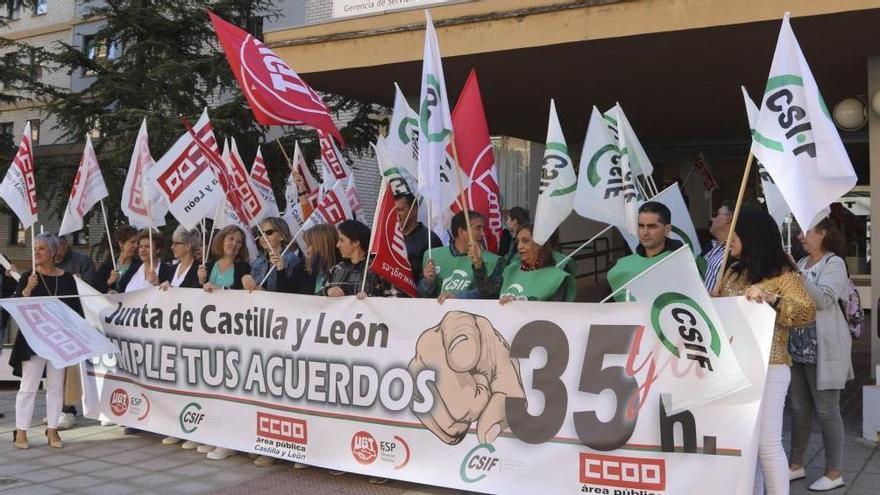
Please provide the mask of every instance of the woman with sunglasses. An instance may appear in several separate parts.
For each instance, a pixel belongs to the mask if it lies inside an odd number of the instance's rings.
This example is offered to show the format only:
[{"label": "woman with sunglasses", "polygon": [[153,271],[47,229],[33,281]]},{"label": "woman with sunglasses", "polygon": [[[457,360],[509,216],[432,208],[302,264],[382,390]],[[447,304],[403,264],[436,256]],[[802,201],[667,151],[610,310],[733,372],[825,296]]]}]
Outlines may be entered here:
[{"label": "woman with sunglasses", "polygon": [[[243,277],[242,282],[244,289],[251,291],[256,290],[265,290],[276,292],[311,294],[310,289],[305,281],[303,263],[294,246],[281,254],[290,242],[291,238],[289,227],[285,221],[277,217],[269,217],[262,221],[257,232],[261,254],[251,262],[251,272]],[[265,277],[265,283],[259,286]]]}]

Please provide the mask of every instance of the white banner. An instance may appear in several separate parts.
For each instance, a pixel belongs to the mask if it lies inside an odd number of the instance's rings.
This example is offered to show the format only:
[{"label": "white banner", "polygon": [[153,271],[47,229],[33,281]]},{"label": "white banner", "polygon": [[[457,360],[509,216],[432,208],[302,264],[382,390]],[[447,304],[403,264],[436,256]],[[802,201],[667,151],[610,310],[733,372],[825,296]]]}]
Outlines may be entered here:
[{"label": "white banner", "polygon": [[120,425],[333,469],[489,493],[520,494],[551,493],[702,494],[709,486],[714,494],[751,494],[756,461],[758,412],[764,384],[774,320],[773,310],[738,298],[712,300],[732,339],[731,345],[749,381],[749,388],[703,407],[669,417],[662,408],[660,395],[695,363],[680,363],[645,327],[650,309],[637,303],[600,304],[517,302],[502,307],[495,301],[449,300],[441,306],[431,299],[330,298],[255,291],[148,290],[107,297],[111,304],[94,316],[122,352],[86,362],[87,394],[99,398],[101,413]]},{"label": "white banner", "polygon": [[73,365],[95,356],[118,352],[118,348],[73,310],[58,299],[41,299],[18,298],[1,300],[0,306],[7,311],[17,324],[34,353],[50,362],[57,368]]},{"label": "white banner", "polygon": [[420,8],[438,4],[451,3],[459,3],[466,0],[333,0],[332,5],[332,17],[335,19],[358,16],[380,14],[393,11],[400,10]]}]

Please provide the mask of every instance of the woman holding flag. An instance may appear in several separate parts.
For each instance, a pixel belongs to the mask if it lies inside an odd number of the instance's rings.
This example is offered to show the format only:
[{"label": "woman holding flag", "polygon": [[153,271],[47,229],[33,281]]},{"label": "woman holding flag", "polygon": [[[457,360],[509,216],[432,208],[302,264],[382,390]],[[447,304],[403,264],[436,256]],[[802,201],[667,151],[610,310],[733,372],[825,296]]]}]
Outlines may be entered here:
[{"label": "woman holding flag", "polygon": [[118,281],[118,292],[129,292],[157,286],[171,278],[173,269],[170,265],[162,263],[160,255],[165,243],[164,237],[158,232],[151,232],[146,229],[138,233],[136,239],[139,262],[137,266],[131,266]]},{"label": "woman holding flag", "polygon": [[[13,436],[14,447],[18,449],[29,449],[27,431],[31,423],[36,395],[45,370],[47,380],[46,395],[47,423],[46,436],[51,448],[62,448],[63,444],[57,430],[57,423],[61,413],[63,399],[64,369],[57,368],[45,359],[36,355],[27,342],[22,332],[18,332],[9,360],[15,376],[21,377],[20,389],[16,397],[16,429]],[[67,296],[78,294],[76,283],[72,275],[56,267],[54,261],[58,248],[57,237],[51,234],[40,234],[35,237],[33,248],[35,270],[23,273],[19,281],[14,297]],[[81,316],[83,315],[80,299],[74,297],[60,299]]]},{"label": "woman holding flag", "polygon": [[119,280],[133,265],[137,265],[139,261],[136,256],[138,247],[136,238],[138,233],[137,229],[131,226],[125,225],[120,227],[115,230],[111,242],[115,243],[118,248],[118,257],[116,261],[114,270],[114,264],[112,259],[106,260],[98,269],[95,282],[96,284],[95,289],[103,293],[111,291],[119,292],[116,284]]},{"label": "woman holding flag", "polygon": [[758,469],[755,480],[757,494],[763,484],[768,495],[789,494],[788,462],[782,443],[783,409],[791,377],[790,368],[792,361],[788,351],[789,332],[792,328],[804,326],[812,322],[816,315],[815,306],[798,274],[798,269],[784,250],[780,232],[771,216],[759,208],[746,206],[741,209],[730,245],[730,255],[737,260],[725,272],[721,280],[721,296],[744,296],[750,301],[769,304],[777,313],[759,422]]},{"label": "woman holding flag", "polygon": [[[314,286],[308,287],[300,257],[295,253],[293,248],[281,254],[285,247],[290,243],[291,237],[290,229],[285,221],[277,217],[269,217],[260,222],[259,228],[255,233],[259,240],[259,246],[262,251],[261,255],[252,261],[250,274],[244,276],[242,282],[244,289],[251,291],[263,289],[274,292],[309,294],[313,293]],[[257,282],[264,279],[268,271],[269,275],[263,287]],[[275,266],[274,270],[269,271],[271,266]]]}]

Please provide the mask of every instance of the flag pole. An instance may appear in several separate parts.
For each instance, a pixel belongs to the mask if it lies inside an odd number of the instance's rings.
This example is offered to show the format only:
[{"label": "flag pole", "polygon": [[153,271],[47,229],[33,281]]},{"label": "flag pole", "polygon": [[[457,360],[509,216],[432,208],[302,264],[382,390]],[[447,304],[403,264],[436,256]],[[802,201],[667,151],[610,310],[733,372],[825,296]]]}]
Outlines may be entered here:
[{"label": "flag pole", "polygon": [[791,250],[792,242],[791,237],[792,231],[791,226],[792,220],[791,215],[790,213],[786,219],[787,231],[787,243],[786,245],[788,254],[791,254]]},{"label": "flag pole", "polygon": [[[303,230],[302,226],[297,232],[291,239],[284,249],[280,254],[280,257],[287,253],[290,248],[293,244],[299,237]],[[270,265],[269,269],[268,269],[266,274],[259,284],[260,287],[265,283],[268,278],[270,274],[274,269],[274,265]]]},{"label": "flag pole", "polygon": [[114,251],[113,246],[113,240],[110,231],[103,199],[101,199],[100,202],[102,213],[104,223],[108,238],[108,242],[110,250],[112,265],[113,263],[113,270],[117,272],[117,262]]},{"label": "flag pole", "polygon": [[283,156],[287,163],[289,168],[293,169],[293,165],[282,144],[280,140],[280,138],[279,137],[276,141],[276,142],[281,151]]},{"label": "flag pole", "polygon": [[579,246],[562,260],[556,264],[556,267],[560,267],[566,264],[573,256],[579,252],[588,245],[604,234],[612,228],[613,226],[609,224],[605,228],[583,243]]},{"label": "flag pole", "polygon": [[[212,219],[211,231],[209,237],[207,246],[212,245],[215,228],[215,225],[218,221],[217,217],[220,211],[221,207],[224,207],[226,203],[225,194],[224,196],[224,200],[218,204],[215,210],[215,213]],[[203,247],[203,251],[207,248],[206,247]],[[203,252],[203,256],[205,253]]]},{"label": "flag pole", "polygon": [[150,248],[149,252],[150,270],[154,270],[153,250],[154,252],[153,243],[153,239],[152,232],[153,228],[154,227],[150,226],[148,228],[148,232]]},{"label": "flag pole", "polygon": [[360,292],[364,292],[367,276],[369,270],[371,249],[378,229],[377,224],[378,217],[381,209],[381,205],[384,200],[384,198],[387,186],[387,181],[382,175],[380,188],[376,207],[374,211],[371,234],[366,252],[366,259],[364,272]]},{"label": "flag pole", "polygon": [[[678,252],[684,249],[691,249],[685,244],[674,251],[670,254],[641,272],[614,291],[609,295],[599,302],[600,304],[606,302],[617,294],[625,289],[634,282],[670,259]],[[627,289],[627,302],[629,299],[629,294]]]},{"label": "flag pole", "polygon": [[202,242],[202,264],[206,264],[206,256],[207,254],[206,249],[206,232],[205,230],[206,228],[204,216],[201,220]]},{"label": "flag pole", "polygon": [[[719,277],[723,277],[726,267],[729,255],[730,248],[744,196],[747,185],[749,180],[750,172],[754,160],[754,156],[750,151],[748,156],[739,191],[737,200],[731,221],[730,227],[725,244],[721,263],[719,267]],[[717,283],[712,295],[716,296],[720,295],[721,285]]]},{"label": "flag pole", "polygon": [[256,226],[261,236],[265,239],[266,239],[266,243],[268,248],[271,252],[272,254],[276,254],[275,250],[272,247],[268,241],[267,237],[260,225],[260,222],[256,222]]},{"label": "flag pole", "polygon": [[471,229],[470,214],[470,206],[466,196],[464,194],[460,176],[461,172],[457,151],[457,147],[455,144],[455,135],[453,129],[450,133],[454,162],[455,174],[458,192],[458,197],[462,198],[461,204],[459,205],[464,213],[465,221],[468,235],[469,245],[473,245],[474,241]]},{"label": "flag pole", "polygon": [[31,229],[31,248],[32,254],[32,274],[36,273],[35,250],[35,236],[36,222],[33,222]]}]

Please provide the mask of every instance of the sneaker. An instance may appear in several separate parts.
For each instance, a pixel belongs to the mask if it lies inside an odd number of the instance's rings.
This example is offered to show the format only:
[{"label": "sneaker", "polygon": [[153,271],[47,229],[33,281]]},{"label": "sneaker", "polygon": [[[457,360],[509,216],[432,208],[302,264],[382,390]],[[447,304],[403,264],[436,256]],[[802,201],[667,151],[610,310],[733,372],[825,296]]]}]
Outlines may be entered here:
[{"label": "sneaker", "polygon": [[789,470],[789,481],[793,481],[805,478],[805,469],[806,468],[802,467],[796,470]]},{"label": "sneaker", "polygon": [[267,467],[271,466],[276,463],[276,459],[274,457],[266,456],[258,456],[253,462],[254,465],[258,467]]},{"label": "sneaker", "polygon": [[106,420],[100,420],[100,425],[103,427],[115,426],[115,422],[114,424],[112,421],[104,419]]},{"label": "sneaker", "polygon": [[369,483],[378,485],[379,484],[384,484],[388,482],[388,478],[372,477],[369,479]]},{"label": "sneaker", "polygon": [[188,441],[184,441],[181,445],[181,448],[185,450],[191,450],[195,449],[201,445],[197,442],[192,441],[190,440],[186,440]]},{"label": "sneaker", "polygon": [[61,413],[57,425],[57,430],[65,430],[69,429],[75,425],[76,421],[76,416],[71,413]]},{"label": "sneaker", "polygon": [[833,480],[825,476],[823,476],[808,487],[809,491],[814,491],[821,492],[833,490],[840,487],[844,486],[845,484],[842,476],[838,477],[837,479]]},{"label": "sneaker", "polygon": [[141,431],[141,430],[131,427],[125,427],[123,431],[123,434],[128,435],[136,434],[137,433]]},{"label": "sneaker", "polygon": [[40,423],[40,425],[43,425],[48,424],[48,420],[47,417],[43,417]]},{"label": "sneaker", "polygon": [[214,450],[216,447],[211,445],[205,444],[201,444],[196,448],[197,452],[204,454],[206,454]]},{"label": "sneaker", "polygon": [[311,466],[297,462],[294,462],[293,465],[294,469],[307,469]]},{"label": "sneaker", "polygon": [[222,460],[232,456],[236,454],[236,451],[229,449],[218,447],[213,450],[207,454],[207,459],[212,460]]},{"label": "sneaker", "polygon": [[334,476],[340,476],[346,474],[347,474],[347,472],[343,470],[328,470],[329,473]]},{"label": "sneaker", "polygon": [[174,437],[169,436],[165,438],[160,442],[164,445],[172,445],[181,442],[181,439]]}]

